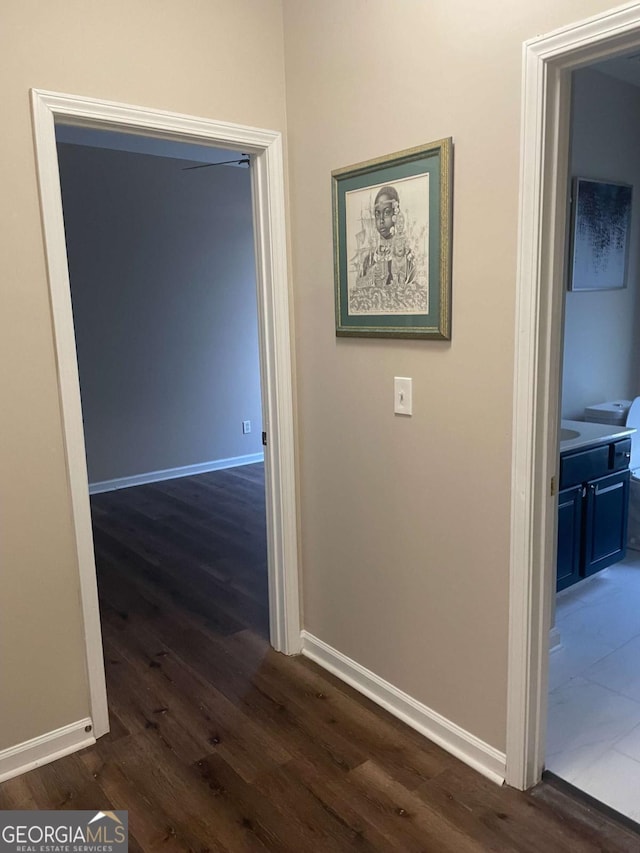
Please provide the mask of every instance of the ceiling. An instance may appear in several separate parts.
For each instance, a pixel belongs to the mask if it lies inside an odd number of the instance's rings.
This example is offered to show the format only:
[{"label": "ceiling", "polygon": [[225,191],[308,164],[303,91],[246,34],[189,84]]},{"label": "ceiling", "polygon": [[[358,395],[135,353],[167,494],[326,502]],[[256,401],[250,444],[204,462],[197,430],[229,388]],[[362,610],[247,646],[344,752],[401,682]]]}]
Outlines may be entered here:
[{"label": "ceiling", "polygon": [[133,133],[109,131],[63,124],[56,124],[56,142],[66,143],[159,156],[199,163],[216,163],[241,157],[240,152],[183,142],[174,141]]},{"label": "ceiling", "polygon": [[588,67],[636,86],[640,86],[640,51],[636,48],[634,52],[598,63],[593,64]]}]

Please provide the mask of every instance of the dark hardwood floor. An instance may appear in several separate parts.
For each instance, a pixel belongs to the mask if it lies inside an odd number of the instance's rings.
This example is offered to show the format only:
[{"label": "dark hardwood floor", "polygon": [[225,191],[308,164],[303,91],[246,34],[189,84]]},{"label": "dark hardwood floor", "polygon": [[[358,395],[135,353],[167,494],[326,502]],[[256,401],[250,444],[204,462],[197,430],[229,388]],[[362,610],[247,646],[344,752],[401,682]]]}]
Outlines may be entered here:
[{"label": "dark hardwood floor", "polygon": [[278,851],[332,853],[342,851],[432,851],[436,853],[599,851],[640,851],[640,835],[564,792],[544,783],[527,794],[493,784],[303,657],[289,659],[269,649],[263,477],[261,466],[255,465],[94,496],[92,503],[112,732],[92,747],[0,785],[0,809],[128,809],[132,851]]}]

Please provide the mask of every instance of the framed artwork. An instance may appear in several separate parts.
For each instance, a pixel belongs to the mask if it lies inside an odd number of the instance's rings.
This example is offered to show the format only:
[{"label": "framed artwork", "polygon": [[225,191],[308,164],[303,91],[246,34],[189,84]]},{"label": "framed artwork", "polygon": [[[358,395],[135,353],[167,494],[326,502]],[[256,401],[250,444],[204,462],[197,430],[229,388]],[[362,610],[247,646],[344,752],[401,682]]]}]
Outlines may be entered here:
[{"label": "framed artwork", "polygon": [[569,287],[571,291],[588,291],[626,288],[632,198],[632,187],[626,184],[612,183],[582,178],[574,178],[572,192],[572,212]]},{"label": "framed artwork", "polygon": [[450,339],[452,192],[452,140],[450,138],[337,170],[332,172],[336,327],[337,336]]}]

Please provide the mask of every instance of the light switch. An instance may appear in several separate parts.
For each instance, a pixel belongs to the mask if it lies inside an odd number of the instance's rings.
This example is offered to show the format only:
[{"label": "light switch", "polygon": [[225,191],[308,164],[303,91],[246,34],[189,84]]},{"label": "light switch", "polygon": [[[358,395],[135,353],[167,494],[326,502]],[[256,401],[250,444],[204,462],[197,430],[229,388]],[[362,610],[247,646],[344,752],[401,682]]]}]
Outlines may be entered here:
[{"label": "light switch", "polygon": [[412,379],[405,377],[394,377],[394,413],[404,415],[412,415]]}]

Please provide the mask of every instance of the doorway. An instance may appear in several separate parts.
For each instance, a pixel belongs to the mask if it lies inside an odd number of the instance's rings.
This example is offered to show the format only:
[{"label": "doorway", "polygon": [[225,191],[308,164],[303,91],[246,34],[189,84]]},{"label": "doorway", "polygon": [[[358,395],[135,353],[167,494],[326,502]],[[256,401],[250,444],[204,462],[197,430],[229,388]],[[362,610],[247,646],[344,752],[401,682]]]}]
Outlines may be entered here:
[{"label": "doorway", "polygon": [[569,138],[570,71],[598,60],[635,50],[640,43],[640,7],[636,4],[618,8],[525,43],[524,56],[520,216],[517,287],[517,339],[514,378],[514,429],[512,479],[512,523],[507,744],[507,783],[525,789],[539,782],[543,771],[546,740],[549,633],[555,588],[554,577],[556,537],[558,441],[564,274],[564,257]]},{"label": "doorway", "polygon": [[32,89],[32,105],[42,213],[58,369],[59,390],[74,524],[84,625],[93,736],[97,738],[109,730],[98,605],[79,384],[54,126],[72,124],[89,128],[115,131],[247,152],[253,160],[251,179],[257,279],[258,321],[263,427],[266,434],[265,465],[270,641],[275,649],[290,655],[300,650],[300,623],[297,554],[297,509],[295,491],[292,375],[284,209],[282,146],[280,133],[136,107]]},{"label": "doorway", "polygon": [[[549,698],[545,768],[556,777],[632,819],[640,820],[636,792],[640,784],[640,757],[635,747],[640,731],[640,666],[636,663],[640,631],[640,551],[634,550],[633,523],[629,529],[631,478],[635,441],[625,430],[631,402],[640,392],[636,367],[639,362],[640,337],[637,333],[639,248],[636,225],[625,229],[627,253],[620,251],[628,263],[619,265],[586,262],[584,243],[577,243],[578,221],[583,223],[584,199],[596,198],[618,202],[635,223],[640,170],[637,154],[640,138],[640,81],[632,78],[637,62],[632,54],[573,70],[568,195],[567,209],[571,208],[567,274],[565,279],[558,514],[558,567],[549,670]],[[589,461],[596,463],[588,473],[581,466]],[[582,265],[574,258],[580,249]],[[603,467],[595,460],[600,453]]]}]

